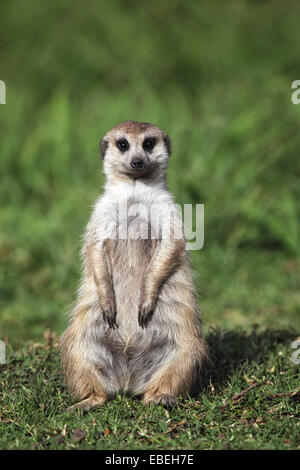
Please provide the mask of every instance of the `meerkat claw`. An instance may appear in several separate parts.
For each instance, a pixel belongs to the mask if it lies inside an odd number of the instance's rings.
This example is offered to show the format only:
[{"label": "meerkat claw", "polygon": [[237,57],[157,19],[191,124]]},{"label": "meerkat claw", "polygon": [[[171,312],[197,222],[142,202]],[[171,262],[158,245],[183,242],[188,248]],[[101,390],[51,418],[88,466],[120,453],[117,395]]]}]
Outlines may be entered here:
[{"label": "meerkat claw", "polygon": [[118,326],[116,322],[116,313],[112,314],[112,313],[106,310],[103,310],[103,319],[106,324],[111,328],[116,329],[114,328],[118,327]]},{"label": "meerkat claw", "polygon": [[154,311],[152,308],[150,309],[146,307],[141,307],[139,310],[139,314],[138,319],[139,325],[143,328],[147,327],[148,324],[151,319],[152,315],[153,315]]}]

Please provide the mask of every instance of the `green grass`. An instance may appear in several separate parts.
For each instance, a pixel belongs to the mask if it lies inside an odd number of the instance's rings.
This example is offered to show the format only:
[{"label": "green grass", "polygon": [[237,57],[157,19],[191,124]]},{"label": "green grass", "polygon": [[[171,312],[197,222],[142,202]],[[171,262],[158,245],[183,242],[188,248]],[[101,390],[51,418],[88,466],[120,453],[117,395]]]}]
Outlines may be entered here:
[{"label": "green grass", "polygon": [[[7,105],[0,105],[0,337],[8,343],[8,363],[0,368],[0,448],[195,448],[299,448],[299,403],[296,396],[273,396],[295,390],[299,385],[299,366],[291,362],[291,342],[300,335],[300,107],[291,103],[291,83],[300,77],[298,54],[300,6],[299,2],[229,0],[225,3],[189,1],[187,5],[181,1],[147,3],[136,0],[111,2],[91,0],[87,6],[81,2],[29,0],[25,2],[3,0],[0,10],[0,80],[6,81]],[[59,355],[57,348],[32,348],[32,344],[41,342],[46,329],[60,335],[66,324],[66,313],[73,301],[80,274],[80,239],[93,204],[103,185],[98,144],[102,135],[115,124],[126,119],[150,121],[164,128],[171,137],[173,148],[168,176],[169,187],[179,203],[205,203],[205,243],[203,249],[192,254],[201,311],[215,364],[207,376],[215,390],[208,385],[196,400],[188,401],[168,415],[161,407],[145,409],[137,400],[121,398],[83,417],[67,415],[64,411],[70,401],[61,381]],[[249,386],[253,375],[260,382],[239,401],[223,408],[223,402]],[[75,443],[71,432],[77,428],[87,431],[84,440]],[[65,437],[59,445],[56,438],[64,430]]]},{"label": "green grass", "polygon": [[[186,400],[178,407],[167,411],[161,406],[144,406],[139,400],[120,396],[83,416],[78,412],[71,414],[65,411],[72,402],[62,384],[58,349],[48,340],[48,346],[34,345],[16,355],[12,355],[7,366],[2,366],[1,381],[2,407],[0,417],[0,448],[13,449],[206,449],[300,449],[300,402],[299,371],[291,360],[291,342],[295,337],[295,332],[254,329],[246,332],[239,330],[225,332],[211,329],[208,335],[209,344],[214,352],[214,364],[209,371],[205,387],[197,398]],[[248,390],[244,395],[237,396],[242,390]]]}]

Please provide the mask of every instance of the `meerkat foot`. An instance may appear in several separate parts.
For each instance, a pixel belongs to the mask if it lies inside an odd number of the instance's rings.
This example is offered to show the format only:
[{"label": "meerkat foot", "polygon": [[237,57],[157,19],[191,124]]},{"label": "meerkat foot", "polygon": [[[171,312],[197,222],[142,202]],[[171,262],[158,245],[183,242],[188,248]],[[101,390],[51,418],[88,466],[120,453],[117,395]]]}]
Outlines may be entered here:
[{"label": "meerkat foot", "polygon": [[99,397],[91,396],[75,404],[67,409],[67,411],[72,412],[78,410],[82,410],[84,414],[88,412],[91,408],[97,406],[101,406],[105,403],[106,399],[105,397]]},{"label": "meerkat foot", "polygon": [[148,404],[152,403],[156,404],[160,404],[167,408],[171,408],[178,404],[179,402],[178,398],[173,395],[165,394],[161,394],[159,395],[155,395],[147,397],[144,397],[144,401],[143,399],[144,404]]}]

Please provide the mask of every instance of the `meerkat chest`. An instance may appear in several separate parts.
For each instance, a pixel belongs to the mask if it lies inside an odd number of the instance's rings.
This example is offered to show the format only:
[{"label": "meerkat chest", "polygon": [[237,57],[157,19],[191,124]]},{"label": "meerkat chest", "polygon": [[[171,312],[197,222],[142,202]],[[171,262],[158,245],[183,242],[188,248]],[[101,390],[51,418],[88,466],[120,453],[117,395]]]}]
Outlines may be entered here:
[{"label": "meerkat chest", "polygon": [[121,239],[126,238],[135,240],[136,239],[141,239],[145,240],[153,238],[160,238],[159,231],[160,222],[159,221],[160,211],[155,202],[143,199],[139,199],[134,197],[129,197],[123,204],[118,206],[118,216],[117,221],[119,238]]},{"label": "meerkat chest", "polygon": [[161,239],[163,234],[163,230],[170,222],[170,217],[174,207],[172,202],[168,196],[150,191],[138,191],[129,193],[125,196],[104,201],[102,212],[105,212],[105,216],[101,217],[102,225],[100,228],[104,233],[105,238],[120,239],[120,240],[131,239],[136,240],[140,239],[145,240]]}]

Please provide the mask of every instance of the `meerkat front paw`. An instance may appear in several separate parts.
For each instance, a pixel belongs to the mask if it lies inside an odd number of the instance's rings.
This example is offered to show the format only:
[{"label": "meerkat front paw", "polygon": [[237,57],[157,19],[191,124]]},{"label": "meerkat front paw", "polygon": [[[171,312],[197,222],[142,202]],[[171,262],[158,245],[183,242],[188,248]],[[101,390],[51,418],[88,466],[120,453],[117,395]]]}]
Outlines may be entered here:
[{"label": "meerkat front paw", "polygon": [[104,322],[111,328],[113,328],[113,329],[118,327],[118,325],[116,322],[117,313],[115,303],[113,302],[108,302],[106,303],[101,305],[102,314]]},{"label": "meerkat front paw", "polygon": [[143,328],[147,327],[147,326],[153,315],[155,308],[155,304],[153,301],[149,300],[150,301],[146,301],[142,302],[139,308],[138,321],[140,326]]}]

